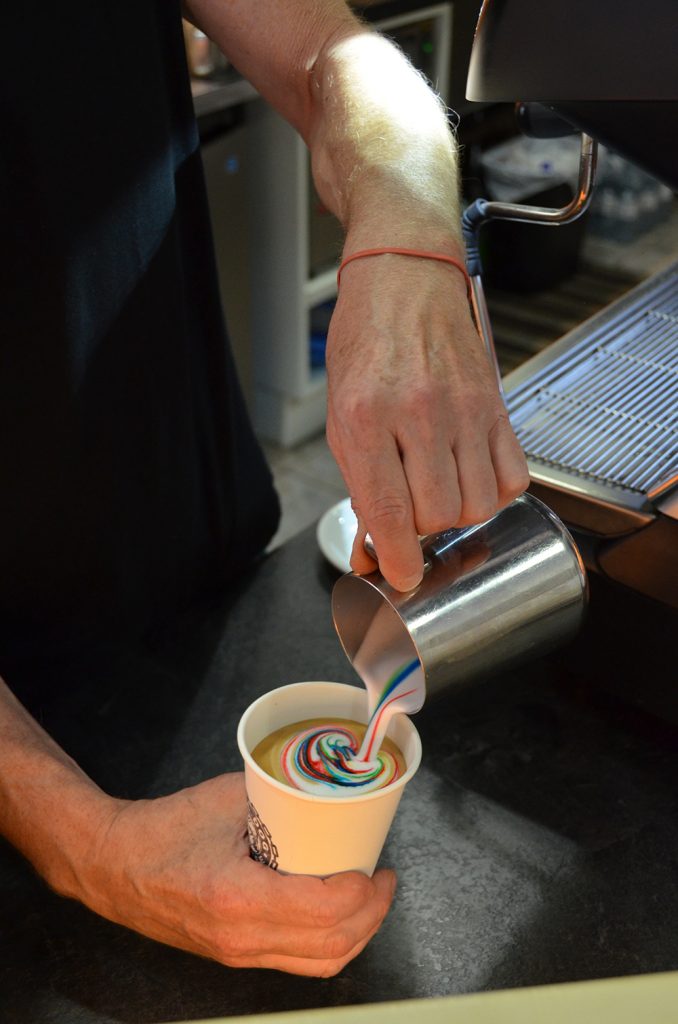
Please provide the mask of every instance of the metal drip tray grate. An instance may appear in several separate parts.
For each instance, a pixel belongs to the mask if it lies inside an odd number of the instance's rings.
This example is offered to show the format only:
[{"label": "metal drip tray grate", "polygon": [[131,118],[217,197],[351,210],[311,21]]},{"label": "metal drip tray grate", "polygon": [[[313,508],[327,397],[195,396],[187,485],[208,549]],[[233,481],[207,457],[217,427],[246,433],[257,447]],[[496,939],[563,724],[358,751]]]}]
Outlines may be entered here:
[{"label": "metal drip tray grate", "polygon": [[538,358],[539,368],[509,390],[506,397],[512,423],[529,460],[606,486],[651,496],[664,490],[678,475],[678,263],[668,270],[648,281],[571,333]]}]

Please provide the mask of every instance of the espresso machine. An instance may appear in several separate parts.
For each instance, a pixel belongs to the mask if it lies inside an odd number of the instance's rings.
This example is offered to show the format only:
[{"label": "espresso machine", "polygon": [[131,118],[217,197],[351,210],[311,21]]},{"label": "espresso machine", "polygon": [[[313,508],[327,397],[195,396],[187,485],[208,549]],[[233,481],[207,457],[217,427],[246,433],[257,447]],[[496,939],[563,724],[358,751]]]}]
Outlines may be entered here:
[{"label": "espresso machine", "polygon": [[[511,421],[528,460],[532,492],[557,513],[571,531],[588,568],[668,606],[678,609],[678,260],[638,286],[509,374],[502,383]],[[524,130],[539,137],[582,133],[578,190],[569,205],[561,210],[479,200],[465,212],[464,224],[476,319],[488,349],[493,352],[491,327],[483,292],[478,240],[483,223],[494,218],[550,225],[552,230],[585,212],[594,185],[597,141],[628,158],[676,190],[678,186],[678,8],[674,0],[646,0],[645,4],[582,0],[485,0],[480,11],[469,67],[467,99],[484,103],[515,102]]]}]

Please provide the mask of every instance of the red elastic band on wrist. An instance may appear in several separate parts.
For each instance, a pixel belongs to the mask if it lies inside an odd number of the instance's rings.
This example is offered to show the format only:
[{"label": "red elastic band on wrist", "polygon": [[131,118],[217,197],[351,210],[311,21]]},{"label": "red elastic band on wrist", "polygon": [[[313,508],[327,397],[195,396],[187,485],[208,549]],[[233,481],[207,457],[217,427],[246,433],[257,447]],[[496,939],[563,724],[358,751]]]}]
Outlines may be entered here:
[{"label": "red elastic band on wrist", "polygon": [[380,247],[371,249],[362,250],[351,254],[342,260],[337,273],[337,287],[340,288],[341,274],[345,266],[354,260],[365,257],[386,254],[394,254],[435,260],[452,265],[463,274],[466,284],[469,300],[472,295],[471,280],[464,264],[458,260],[445,254],[435,252],[398,247]]}]

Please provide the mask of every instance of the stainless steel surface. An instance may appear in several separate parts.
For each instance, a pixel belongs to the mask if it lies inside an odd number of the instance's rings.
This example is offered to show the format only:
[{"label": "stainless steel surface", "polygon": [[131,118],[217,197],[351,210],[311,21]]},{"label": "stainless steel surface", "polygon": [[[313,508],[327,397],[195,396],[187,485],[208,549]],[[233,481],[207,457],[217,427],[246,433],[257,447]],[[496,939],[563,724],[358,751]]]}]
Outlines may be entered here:
[{"label": "stainless steel surface", "polygon": [[537,478],[563,485],[569,480],[579,491],[642,510],[677,484],[678,470],[678,262],[596,316],[505,381],[507,403],[514,428]]},{"label": "stainless steel surface", "polygon": [[501,219],[525,222],[558,225],[571,222],[585,212],[591,200],[597,162],[597,142],[587,135],[582,134],[578,184],[576,194],[567,206],[557,209],[492,201],[488,201],[484,207],[484,214],[487,219]]},{"label": "stainless steel surface", "polygon": [[551,474],[545,479],[543,475],[537,478],[532,474],[529,491],[543,501],[567,524],[590,534],[606,538],[624,535],[648,525],[656,519],[656,513],[640,507],[635,508],[604,500],[599,496],[558,483]]},{"label": "stainless steel surface", "polygon": [[495,370],[499,390],[503,395],[503,386],[501,373],[494,343],[492,328],[481,276],[475,274],[471,279],[471,302],[474,319],[484,346]]},{"label": "stainless steel surface", "polygon": [[502,379],[494,344],[491,324],[482,281],[479,253],[478,236],[482,224],[491,219],[499,219],[528,222],[556,226],[568,223],[578,218],[587,208],[591,199],[597,161],[597,142],[582,133],[578,184],[576,194],[567,206],[560,208],[550,208],[483,200],[476,201],[465,213],[462,221],[467,249],[467,258],[471,280],[471,302],[476,324],[486,349],[494,365],[500,390],[503,391]]},{"label": "stainless steel surface", "polygon": [[334,625],[349,660],[362,675],[380,675],[380,652],[388,651],[389,660],[404,663],[418,655],[424,669],[427,697],[546,651],[576,632],[581,620],[587,597],[586,573],[578,551],[563,524],[544,504],[526,493],[483,525],[448,531],[423,539],[423,552],[429,567],[420,586],[405,595],[391,588],[378,571],[363,577],[348,574],[337,580],[331,597]]}]

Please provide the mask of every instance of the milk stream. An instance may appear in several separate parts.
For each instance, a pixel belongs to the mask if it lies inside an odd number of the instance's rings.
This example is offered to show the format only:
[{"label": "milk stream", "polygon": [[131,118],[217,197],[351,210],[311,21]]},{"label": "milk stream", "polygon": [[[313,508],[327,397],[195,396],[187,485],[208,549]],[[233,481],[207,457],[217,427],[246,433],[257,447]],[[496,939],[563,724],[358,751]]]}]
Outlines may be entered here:
[{"label": "milk stream", "polygon": [[371,763],[378,753],[393,715],[400,713],[414,713],[423,706],[425,695],[425,675],[415,647],[395,610],[385,602],[379,608],[369,624],[359,648],[353,658],[353,665],[360,676],[368,693],[368,728],[356,760]]},{"label": "milk stream", "polygon": [[356,758],[357,762],[373,763],[379,752],[393,715],[401,712],[418,710],[421,705],[419,698],[423,691],[423,672],[420,660],[416,658],[396,668],[381,691],[375,688],[372,680],[364,682],[368,690],[369,709],[370,715],[364,739]]}]

